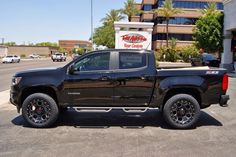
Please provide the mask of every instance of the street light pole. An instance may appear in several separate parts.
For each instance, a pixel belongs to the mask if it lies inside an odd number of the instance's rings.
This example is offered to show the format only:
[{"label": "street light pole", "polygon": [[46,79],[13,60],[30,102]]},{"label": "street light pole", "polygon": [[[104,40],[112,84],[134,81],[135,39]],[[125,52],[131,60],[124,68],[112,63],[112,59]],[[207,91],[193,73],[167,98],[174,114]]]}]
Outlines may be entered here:
[{"label": "street light pole", "polygon": [[92,48],[93,50],[93,29],[94,31],[93,24],[93,0],[91,0],[91,36]]}]

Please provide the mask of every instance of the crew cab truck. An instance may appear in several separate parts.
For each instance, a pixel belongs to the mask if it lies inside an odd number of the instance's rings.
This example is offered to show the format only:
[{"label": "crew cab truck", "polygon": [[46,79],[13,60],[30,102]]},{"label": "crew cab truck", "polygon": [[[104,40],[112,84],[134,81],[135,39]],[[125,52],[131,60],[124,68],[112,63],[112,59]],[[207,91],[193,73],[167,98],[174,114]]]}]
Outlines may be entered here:
[{"label": "crew cab truck", "polygon": [[68,107],[73,107],[78,111],[85,109],[102,109],[107,112],[113,109],[122,109],[127,112],[143,112],[151,108],[159,108],[165,120],[171,127],[181,129],[191,128],[195,126],[200,115],[200,109],[208,107],[212,104],[219,104],[226,107],[230,96],[226,95],[228,85],[228,77],[225,69],[203,67],[203,68],[156,69],[156,63],[153,51],[141,50],[116,50],[106,50],[90,52],[83,55],[61,68],[51,69],[32,70],[16,73],[13,78],[10,94],[10,100],[17,108],[19,113],[22,108],[22,114],[25,120],[33,127],[50,127],[55,123],[60,113]]}]

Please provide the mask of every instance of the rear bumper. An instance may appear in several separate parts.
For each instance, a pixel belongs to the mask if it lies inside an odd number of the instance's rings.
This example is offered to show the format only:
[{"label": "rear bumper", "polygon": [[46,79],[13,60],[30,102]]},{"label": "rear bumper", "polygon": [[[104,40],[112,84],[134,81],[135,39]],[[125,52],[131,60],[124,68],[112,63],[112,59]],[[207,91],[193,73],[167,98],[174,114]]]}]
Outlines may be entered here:
[{"label": "rear bumper", "polygon": [[227,102],[229,101],[227,100],[231,100],[230,99],[229,95],[221,95],[220,104],[220,106],[225,107],[229,106],[228,105]]}]

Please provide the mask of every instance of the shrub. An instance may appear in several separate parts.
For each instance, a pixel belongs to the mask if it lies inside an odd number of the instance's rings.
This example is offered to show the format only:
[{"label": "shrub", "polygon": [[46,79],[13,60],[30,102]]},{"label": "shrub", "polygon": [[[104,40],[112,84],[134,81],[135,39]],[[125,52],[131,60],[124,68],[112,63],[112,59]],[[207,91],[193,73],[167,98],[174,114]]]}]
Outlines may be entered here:
[{"label": "shrub", "polygon": [[22,58],[26,58],[26,55],[25,54],[21,54],[20,57]]},{"label": "shrub", "polygon": [[199,56],[199,50],[195,47],[197,46],[191,45],[189,46],[181,47],[180,50],[180,54],[179,52],[181,59],[185,62],[189,62],[190,60],[190,58],[194,58]]},{"label": "shrub", "polygon": [[178,53],[178,51],[175,47],[174,49],[171,48],[164,47],[160,49],[160,58],[158,58],[162,61],[176,62],[179,58],[180,60],[180,57]]}]

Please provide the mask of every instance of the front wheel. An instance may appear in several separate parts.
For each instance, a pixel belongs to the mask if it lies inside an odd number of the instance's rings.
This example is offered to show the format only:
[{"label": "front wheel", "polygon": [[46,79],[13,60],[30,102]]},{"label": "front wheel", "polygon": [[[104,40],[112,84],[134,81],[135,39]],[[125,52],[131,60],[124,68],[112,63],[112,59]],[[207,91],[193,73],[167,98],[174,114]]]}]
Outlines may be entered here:
[{"label": "front wheel", "polygon": [[186,94],[177,94],[170,98],[166,103],[163,110],[163,115],[166,122],[172,127],[178,129],[188,129],[194,127],[198,120],[200,115],[200,107],[198,102],[193,96]]},{"label": "front wheel", "polygon": [[36,93],[27,97],[22,106],[22,114],[25,120],[30,126],[38,128],[44,128],[52,126],[56,121],[59,115],[59,110],[57,105],[54,99],[48,95],[41,93]]}]

